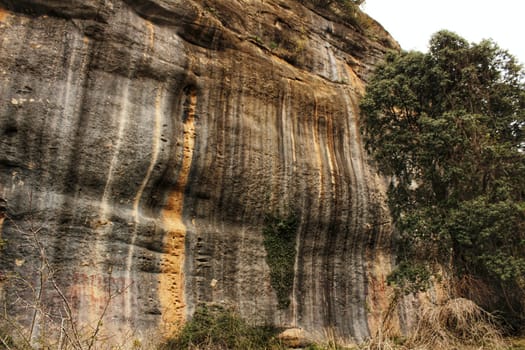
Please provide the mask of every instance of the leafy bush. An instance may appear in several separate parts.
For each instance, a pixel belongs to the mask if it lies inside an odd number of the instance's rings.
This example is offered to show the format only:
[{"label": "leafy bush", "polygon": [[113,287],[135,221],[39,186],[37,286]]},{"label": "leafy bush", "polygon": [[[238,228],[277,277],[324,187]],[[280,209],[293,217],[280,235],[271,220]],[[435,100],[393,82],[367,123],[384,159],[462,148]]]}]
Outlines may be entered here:
[{"label": "leafy bush", "polygon": [[407,294],[421,292],[426,290],[429,288],[431,281],[431,271],[425,266],[416,262],[412,263],[406,261],[402,261],[387,278],[387,283],[394,286],[398,291]]},{"label": "leafy bush", "polygon": [[220,306],[215,306],[199,305],[192,318],[175,337],[169,340],[161,346],[161,350],[182,350],[186,349],[205,350],[278,350],[283,348],[275,337],[280,330],[272,326],[254,326],[250,325],[240,318],[238,314],[231,310]]}]

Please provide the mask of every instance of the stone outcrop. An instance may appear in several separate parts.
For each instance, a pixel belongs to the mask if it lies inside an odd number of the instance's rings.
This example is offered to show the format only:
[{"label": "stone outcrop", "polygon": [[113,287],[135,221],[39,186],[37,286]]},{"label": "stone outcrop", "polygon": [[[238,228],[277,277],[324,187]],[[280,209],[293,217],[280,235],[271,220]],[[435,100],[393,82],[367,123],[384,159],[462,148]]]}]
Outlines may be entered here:
[{"label": "stone outcrop", "polygon": [[[7,218],[0,227],[5,244],[1,257],[3,273],[13,273],[44,292],[40,297],[53,320],[59,321],[64,302],[52,283],[66,296],[77,325],[94,325],[103,314],[103,331],[121,343],[158,338],[157,334],[168,335],[190,317],[197,304],[211,302],[232,306],[251,322],[301,328],[320,337],[328,329],[345,338],[361,340],[373,332],[387,303],[384,278],[391,264],[390,248],[391,228],[384,201],[384,184],[369,163],[360,139],[358,101],[368,74],[385,52],[398,46],[378,24],[364,16],[366,26],[346,23],[336,14],[293,1],[273,0],[188,1],[171,0],[0,0],[0,197],[6,200]],[[264,215],[294,215],[298,221],[296,264],[289,308],[280,309],[271,282],[263,240]],[[24,285],[3,283],[2,292],[12,314],[28,325],[34,320],[36,334],[55,324],[18,301],[32,297]],[[53,274],[40,286],[38,270],[43,258],[36,247],[41,243]]]}]

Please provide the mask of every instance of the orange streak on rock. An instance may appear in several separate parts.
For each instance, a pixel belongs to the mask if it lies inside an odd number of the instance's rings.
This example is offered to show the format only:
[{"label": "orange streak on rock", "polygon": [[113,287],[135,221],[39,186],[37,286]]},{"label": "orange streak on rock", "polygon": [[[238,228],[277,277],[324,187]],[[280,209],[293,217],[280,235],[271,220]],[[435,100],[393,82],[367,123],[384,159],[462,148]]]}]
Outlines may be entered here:
[{"label": "orange streak on rock", "polygon": [[162,257],[159,294],[162,310],[162,331],[168,337],[183,324],[185,319],[184,278],[184,251],[186,227],[183,221],[183,210],[184,192],[190,171],[195,141],[195,128],[194,121],[196,101],[196,94],[192,91],[188,97],[187,115],[184,125],[183,155],[181,167],[176,183],[174,191],[170,194],[162,213],[163,223],[166,233],[164,237],[164,253]]},{"label": "orange streak on rock", "polygon": [[314,120],[312,124],[313,141],[314,149],[314,154],[319,175],[319,183],[318,187],[319,191],[319,199],[321,199],[323,195],[324,191],[323,186],[323,170],[322,168],[323,164],[321,152],[320,148],[319,127],[319,123],[318,102],[316,96],[314,92],[314,101],[315,105],[314,110]]},{"label": "orange streak on rock", "polygon": [[4,9],[0,7],[0,22],[4,22],[5,21],[9,14],[9,12]]},{"label": "orange streak on rock", "polygon": [[4,217],[2,213],[0,213],[0,242],[1,240],[2,233],[3,231],[2,232],[3,227]]}]

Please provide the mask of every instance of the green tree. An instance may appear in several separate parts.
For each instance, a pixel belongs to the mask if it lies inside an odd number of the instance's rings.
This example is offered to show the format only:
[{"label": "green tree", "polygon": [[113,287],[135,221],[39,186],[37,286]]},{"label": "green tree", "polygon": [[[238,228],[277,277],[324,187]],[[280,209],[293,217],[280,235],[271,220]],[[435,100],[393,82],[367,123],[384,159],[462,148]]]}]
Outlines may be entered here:
[{"label": "green tree", "polygon": [[[466,294],[485,307],[502,310],[513,323],[522,322],[525,302],[525,100],[524,70],[514,57],[488,39],[473,45],[454,33],[442,30],[431,38],[428,53],[412,52],[395,53],[388,55],[384,64],[380,65],[369,83],[361,104],[363,117],[362,128],[367,148],[376,161],[380,171],[390,177],[389,201],[398,232],[398,257],[400,267],[424,263],[427,267],[435,263],[452,267],[457,280],[476,280],[491,288],[490,297],[483,297],[458,283],[458,294]],[[393,277],[406,276],[401,272],[397,271]]]}]

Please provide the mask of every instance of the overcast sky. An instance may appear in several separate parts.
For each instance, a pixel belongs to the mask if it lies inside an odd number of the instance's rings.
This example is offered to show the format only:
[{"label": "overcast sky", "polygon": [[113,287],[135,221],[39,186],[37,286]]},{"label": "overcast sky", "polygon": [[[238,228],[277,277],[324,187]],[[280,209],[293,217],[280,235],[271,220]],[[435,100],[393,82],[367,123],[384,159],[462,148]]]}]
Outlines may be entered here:
[{"label": "overcast sky", "polygon": [[501,48],[506,49],[517,58],[523,65],[525,61],[525,0],[366,0],[362,7],[364,11],[383,25],[405,50],[411,50],[426,51],[428,42],[432,34],[442,29],[447,29],[455,32],[470,42],[478,42],[482,39],[492,38]]}]

